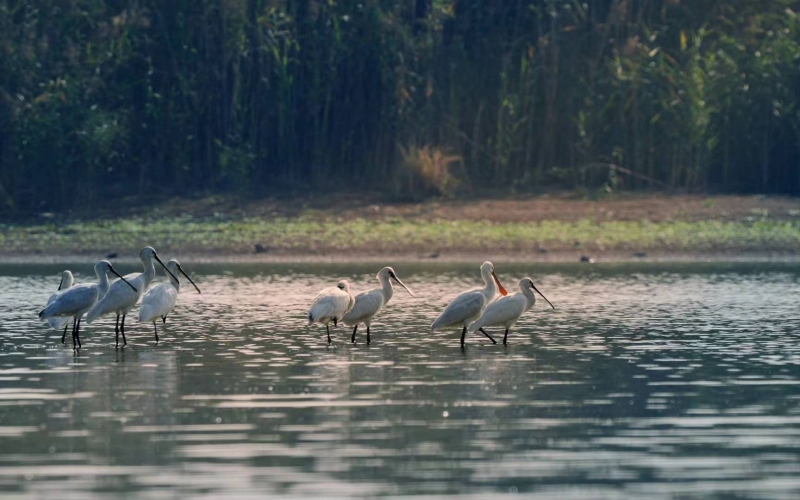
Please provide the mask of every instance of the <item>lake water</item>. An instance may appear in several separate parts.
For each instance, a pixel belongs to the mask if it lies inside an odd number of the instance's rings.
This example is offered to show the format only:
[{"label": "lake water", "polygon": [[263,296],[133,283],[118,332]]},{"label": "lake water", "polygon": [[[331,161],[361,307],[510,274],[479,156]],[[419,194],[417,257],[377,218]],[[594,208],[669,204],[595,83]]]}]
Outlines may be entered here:
[{"label": "lake water", "polygon": [[[430,334],[429,325],[451,297],[479,283],[478,265],[394,264],[396,272],[418,296],[412,299],[401,288],[373,324],[371,345],[349,343],[350,329],[337,328],[330,347],[320,326],[305,328],[305,311],[317,291],[347,277],[357,291],[374,286],[375,265],[194,265],[184,264],[204,293],[184,288],[156,346],[150,326],[127,321],[128,347],[114,349],[114,317],[103,317],[82,331],[83,348],[78,354],[35,317],[67,268],[73,269],[79,282],[90,280],[91,265],[0,265],[0,493],[34,498],[181,497],[361,497],[407,495],[488,498],[516,493],[543,498],[798,498],[800,488],[800,312],[798,297],[800,266],[760,264],[497,265],[498,275],[510,291],[527,275],[558,308],[551,312],[541,300],[512,330],[507,348],[474,334],[462,351],[457,330]],[[135,272],[134,264],[118,264],[120,272]]]}]

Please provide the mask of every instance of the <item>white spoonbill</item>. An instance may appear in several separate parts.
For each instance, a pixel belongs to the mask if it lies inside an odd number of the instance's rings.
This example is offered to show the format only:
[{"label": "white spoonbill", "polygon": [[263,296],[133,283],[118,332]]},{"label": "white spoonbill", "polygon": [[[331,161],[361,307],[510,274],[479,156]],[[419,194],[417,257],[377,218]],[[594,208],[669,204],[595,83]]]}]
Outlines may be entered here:
[{"label": "white spoonbill", "polygon": [[[139,311],[138,322],[152,322],[154,326],[154,333],[156,342],[160,341],[157,332],[156,320],[160,317],[165,325],[167,315],[172,311],[176,303],[178,293],[180,289],[180,281],[170,276],[168,283],[162,283],[155,286],[146,292],[143,296]],[[199,293],[202,293],[197,286],[185,272],[177,260],[173,259],[167,262],[167,267],[173,275],[177,276],[179,271],[190,282]]]},{"label": "white spoonbill", "polygon": [[[432,331],[448,327],[462,326],[461,345],[465,345],[465,338],[468,325],[479,317],[482,312],[499,291],[504,297],[507,293],[497,277],[492,263],[487,261],[480,266],[481,273],[484,283],[484,287],[470,290],[458,295],[445,309],[430,327]],[[478,329],[495,344],[497,343],[483,328]]]},{"label": "white spoonbill", "polygon": [[505,333],[502,344],[507,345],[507,337],[510,328],[514,326],[521,316],[531,308],[535,303],[536,299],[534,291],[540,295],[554,309],[553,305],[535,286],[531,278],[526,278],[521,279],[518,284],[520,291],[510,296],[503,297],[489,304],[479,319],[470,325],[469,332],[473,333],[484,327],[502,325],[505,329]]},{"label": "white spoonbill", "polygon": [[393,287],[390,279],[395,281],[401,286],[413,297],[415,296],[408,288],[396,275],[395,271],[390,267],[384,267],[376,275],[381,287],[362,292],[355,296],[355,301],[353,306],[344,316],[342,320],[345,325],[354,326],[351,342],[355,343],[357,327],[361,323],[365,323],[367,330],[367,343],[370,344],[370,328],[371,320],[380,309],[389,302],[393,295]]},{"label": "white spoonbill", "polygon": [[[106,294],[109,289],[107,273],[110,272],[119,277],[127,284],[123,286],[129,286],[135,290],[134,286],[122,278],[108,261],[102,260],[94,266],[95,273],[98,279],[98,284],[81,284],[73,286],[62,292],[43,310],[39,314],[39,318],[43,320],[58,317],[73,317],[73,346],[81,347],[79,335],[81,317],[101,298]],[[66,338],[62,337],[62,344]]]},{"label": "white spoonbill", "polygon": [[[56,293],[52,294],[45,305],[50,305],[57,297],[61,292],[71,287],[74,282],[74,278],[70,270],[63,271],[60,283]],[[47,320],[49,326],[56,330],[60,330],[63,325],[64,331],[62,338],[62,342],[64,341],[69,321],[69,317],[52,317]]]},{"label": "white spoonbill", "polygon": [[[147,246],[140,251],[140,258],[144,269],[142,273],[127,274],[124,278],[132,285],[133,291],[126,286],[119,280],[115,280],[111,285],[107,294],[88,311],[86,320],[89,324],[99,317],[115,311],[117,317],[115,326],[116,342],[118,346],[120,332],[122,333],[124,345],[127,344],[124,331],[125,318],[152,281],[156,273],[153,261],[157,261],[172,279],[177,279],[160,259],[153,247]],[[123,319],[120,324],[120,315]]]},{"label": "white spoonbill", "polygon": [[314,323],[324,324],[326,328],[328,343],[331,343],[329,323],[333,322],[334,326],[338,326],[338,321],[342,320],[346,313],[353,308],[355,300],[350,291],[348,280],[342,280],[337,283],[337,286],[322,290],[315,298],[312,303],[308,313],[309,326]]}]

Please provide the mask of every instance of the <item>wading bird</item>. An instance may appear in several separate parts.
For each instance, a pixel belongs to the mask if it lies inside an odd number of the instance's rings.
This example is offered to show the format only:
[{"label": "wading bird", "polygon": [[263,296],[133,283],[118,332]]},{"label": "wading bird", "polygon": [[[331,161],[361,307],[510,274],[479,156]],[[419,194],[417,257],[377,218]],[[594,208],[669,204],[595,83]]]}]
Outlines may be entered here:
[{"label": "wading bird", "polygon": [[540,295],[554,309],[553,305],[535,286],[533,282],[530,278],[523,278],[518,284],[520,291],[510,296],[503,297],[489,304],[479,319],[470,325],[469,332],[473,333],[484,327],[502,325],[505,329],[505,333],[502,344],[507,345],[507,337],[510,328],[514,326],[521,316],[531,308],[536,302],[534,291]]},{"label": "wading bird", "polygon": [[[74,278],[70,270],[64,270],[61,279],[57,292],[51,295],[45,305],[50,305],[57,297],[61,292],[71,287],[74,282]],[[65,330],[61,339],[65,339],[69,321],[69,317],[53,317],[48,319],[47,318],[48,325],[55,330],[60,330],[62,326]]]},{"label": "wading bird", "polygon": [[[39,318],[43,320],[55,317],[73,317],[73,346],[81,347],[79,335],[81,317],[100,299],[109,291],[109,284],[107,275],[108,271],[117,276],[126,284],[122,286],[128,286],[136,292],[136,288],[116,272],[109,261],[104,260],[97,263],[94,268],[98,280],[98,284],[81,284],[73,286],[59,294],[54,301],[39,313]],[[61,342],[65,342],[66,330]]]},{"label": "wading bird", "polygon": [[[117,347],[119,342],[119,334],[122,333],[124,345],[127,345],[124,329],[125,318],[152,281],[156,273],[153,261],[157,261],[172,279],[178,280],[160,259],[152,247],[148,246],[142,249],[139,254],[143,267],[143,272],[128,274],[123,278],[132,285],[133,291],[126,286],[119,280],[115,280],[111,285],[107,294],[90,309],[86,316],[86,320],[89,324],[99,317],[112,312],[116,313],[116,321],[115,330]],[[122,319],[120,324],[120,315]]]},{"label": "wading bird", "polygon": [[162,283],[155,286],[146,292],[143,296],[139,311],[138,322],[152,322],[154,326],[154,333],[156,342],[159,341],[156,322],[160,317],[165,325],[167,315],[172,311],[176,303],[178,293],[180,289],[180,281],[176,278],[172,278],[181,272],[200,294],[201,291],[189,276],[185,272],[177,260],[173,259],[167,262],[167,268],[171,273],[168,283]]},{"label": "wading bird", "polygon": [[322,290],[315,298],[312,303],[308,313],[308,325],[315,323],[324,324],[326,328],[328,343],[331,343],[329,323],[333,322],[334,326],[338,326],[338,321],[342,320],[346,313],[351,310],[355,302],[354,298],[350,292],[349,283],[345,280],[340,280],[336,286]]},{"label": "wading bird", "polygon": [[356,339],[356,333],[359,323],[365,323],[367,330],[367,343],[370,344],[370,328],[371,320],[380,309],[389,302],[393,295],[393,287],[390,280],[394,280],[408,292],[413,297],[415,296],[396,275],[394,271],[391,267],[384,267],[376,275],[381,287],[365,291],[355,296],[355,301],[353,306],[343,317],[342,322],[349,326],[354,326],[351,341],[354,343]]},{"label": "wading bird", "polygon": [[[496,295],[499,289],[500,294],[504,296],[508,294],[495,274],[493,263],[487,261],[481,265],[480,270],[484,283],[484,287],[470,290],[459,295],[449,304],[438,318],[431,325],[431,332],[444,328],[458,326],[462,326],[461,345],[465,345],[465,338],[469,324],[478,318],[484,309]],[[496,341],[484,330],[480,328],[478,329],[496,345]]]}]

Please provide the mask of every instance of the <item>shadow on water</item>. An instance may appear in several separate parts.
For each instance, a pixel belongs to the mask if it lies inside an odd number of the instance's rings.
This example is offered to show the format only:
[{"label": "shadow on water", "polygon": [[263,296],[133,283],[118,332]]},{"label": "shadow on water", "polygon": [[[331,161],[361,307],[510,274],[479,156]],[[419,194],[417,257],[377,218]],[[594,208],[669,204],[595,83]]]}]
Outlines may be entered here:
[{"label": "shadow on water", "polygon": [[[554,312],[538,303],[509,334],[509,346],[493,345],[483,335],[469,335],[466,349],[459,348],[460,331],[430,333],[429,325],[446,303],[462,290],[480,284],[477,266],[434,264],[393,265],[400,277],[414,289],[417,299],[398,292],[372,325],[372,345],[349,343],[351,329],[338,327],[329,347],[322,327],[305,328],[305,310],[317,291],[343,277],[352,281],[354,291],[374,286],[374,265],[191,265],[204,294],[182,292],[156,346],[151,326],[135,323],[135,309],[126,326],[129,346],[115,350],[113,316],[104,317],[84,329],[80,354],[60,343],[60,334],[34,318],[58,282],[56,275],[64,266],[0,266],[0,491],[36,497],[55,492],[64,497],[261,495],[310,496],[474,495],[481,498],[513,492],[550,497],[592,498],[745,496],[756,498],[792,498],[800,486],[800,355],[795,294],[800,268],[789,265],[699,264],[497,266],[500,278],[511,291],[519,278],[530,274],[558,309]],[[72,266],[78,282],[90,280],[91,267]]]}]

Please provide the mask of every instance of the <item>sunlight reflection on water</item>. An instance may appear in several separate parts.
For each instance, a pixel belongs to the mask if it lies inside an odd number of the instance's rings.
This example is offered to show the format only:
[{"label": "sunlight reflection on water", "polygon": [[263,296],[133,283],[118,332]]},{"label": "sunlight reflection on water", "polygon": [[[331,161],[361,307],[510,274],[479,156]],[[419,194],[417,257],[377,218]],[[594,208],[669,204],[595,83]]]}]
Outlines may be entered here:
[{"label": "sunlight reflection on water", "polygon": [[[0,277],[0,492],[35,497],[55,493],[64,498],[122,496],[309,496],[474,495],[481,498],[517,492],[549,498],[701,497],[736,494],[753,498],[795,498],[800,486],[800,353],[795,326],[799,315],[793,298],[800,270],[791,266],[747,265],[497,265],[500,278],[511,291],[519,277],[530,275],[558,309],[552,312],[538,303],[510,333],[508,348],[471,335],[465,350],[459,348],[457,330],[429,334],[429,325],[443,306],[461,290],[478,285],[477,265],[393,265],[400,276],[415,292],[417,299],[399,291],[373,324],[372,345],[349,343],[349,329],[336,328],[332,347],[326,344],[323,327],[305,327],[306,308],[318,290],[347,277],[356,291],[375,286],[373,265],[194,265],[186,264],[204,293],[183,290],[156,346],[151,327],[128,319],[128,347],[115,350],[112,316],[85,327],[84,348],[78,355],[34,317],[58,283],[56,266],[1,266]],[[79,282],[90,280],[91,266],[70,266]]]}]

